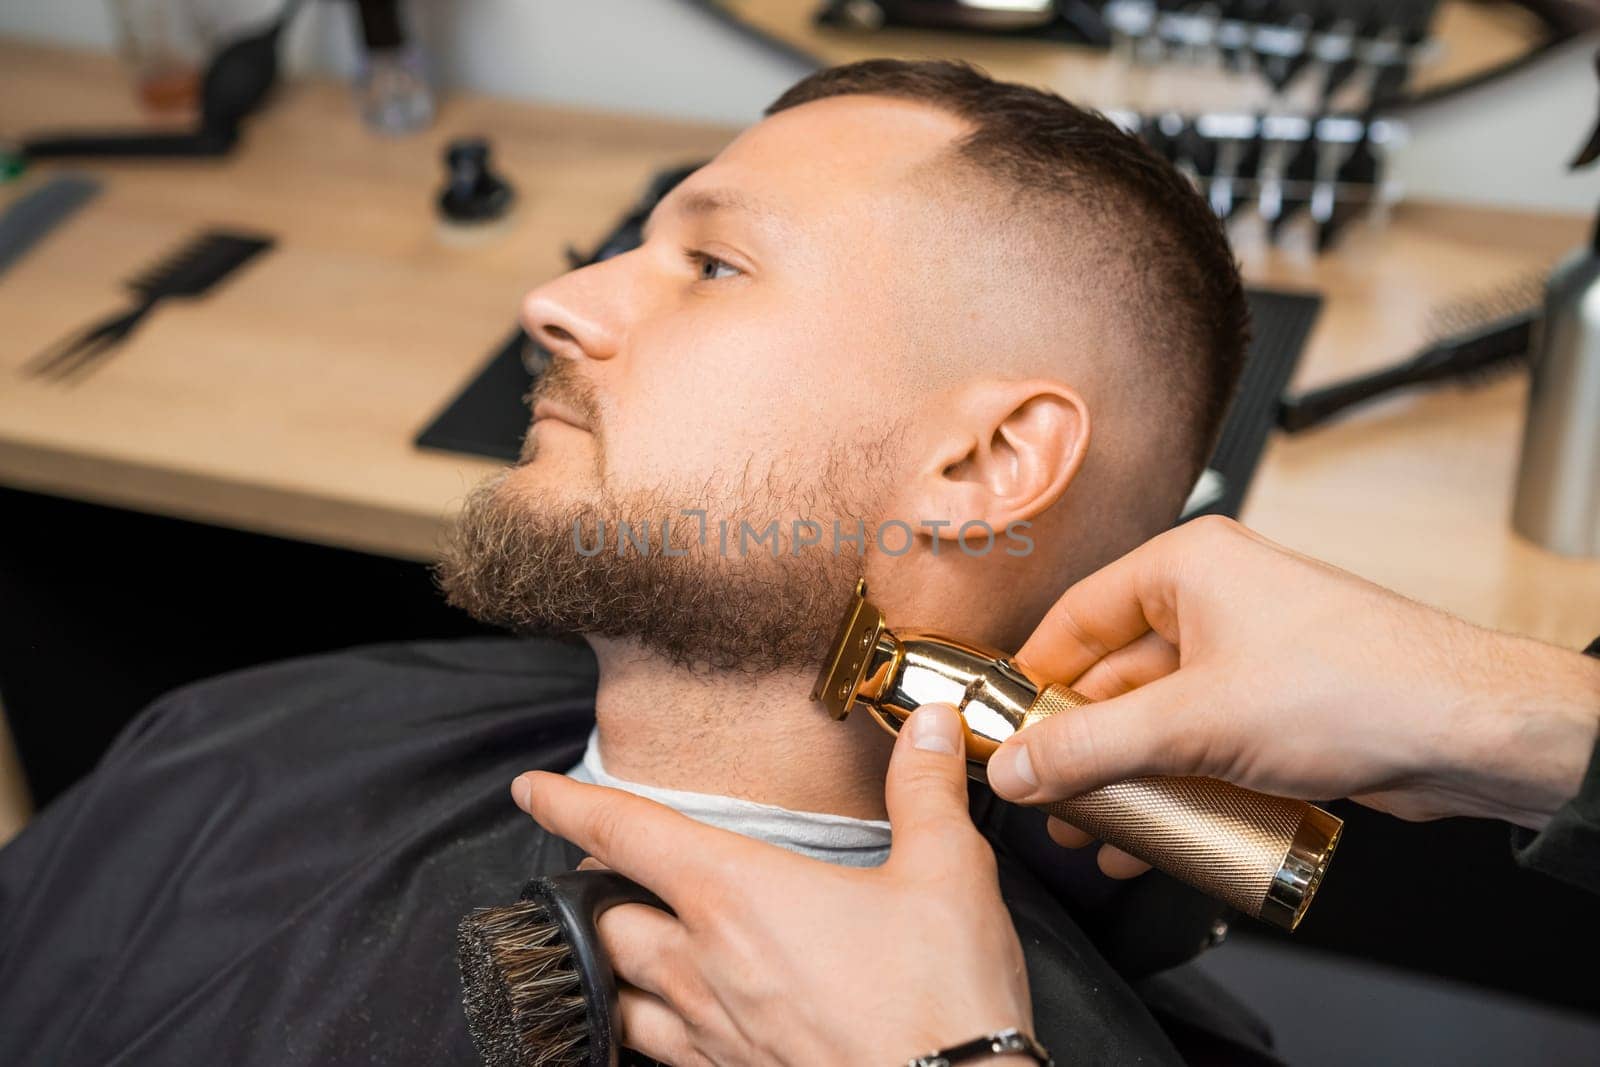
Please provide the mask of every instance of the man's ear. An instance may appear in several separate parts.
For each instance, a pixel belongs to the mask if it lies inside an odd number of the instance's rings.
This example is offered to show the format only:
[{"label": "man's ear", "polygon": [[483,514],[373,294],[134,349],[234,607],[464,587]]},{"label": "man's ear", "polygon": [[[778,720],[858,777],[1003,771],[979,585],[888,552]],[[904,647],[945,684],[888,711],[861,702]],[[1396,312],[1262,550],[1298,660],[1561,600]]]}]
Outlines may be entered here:
[{"label": "man's ear", "polygon": [[971,383],[943,405],[937,421],[927,424],[926,459],[919,467],[914,485],[904,486],[904,499],[915,512],[915,521],[942,520],[950,525],[939,529],[939,537],[954,541],[962,524],[979,519],[998,532],[1015,522],[1033,520],[1059,500],[1080,469],[1089,445],[1090,421],[1087,407],[1078,392],[1061,382],[1044,379]]}]

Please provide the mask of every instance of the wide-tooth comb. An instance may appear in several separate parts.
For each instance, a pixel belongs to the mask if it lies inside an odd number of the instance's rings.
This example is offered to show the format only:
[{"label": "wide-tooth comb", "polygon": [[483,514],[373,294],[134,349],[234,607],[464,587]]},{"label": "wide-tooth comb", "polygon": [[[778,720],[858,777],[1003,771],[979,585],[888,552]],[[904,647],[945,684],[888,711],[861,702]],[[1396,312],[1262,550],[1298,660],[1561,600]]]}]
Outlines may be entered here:
[{"label": "wide-tooth comb", "polygon": [[26,372],[61,379],[72,378],[95,366],[109,351],[128,337],[141,319],[161,300],[174,297],[193,298],[204,294],[234,271],[275,243],[270,237],[234,231],[214,230],[202,233],[157,264],[129,280],[127,287],[140,298],[134,307],[102,320],[71,336],[35,357],[24,368]]},{"label": "wide-tooth comb", "polygon": [[201,295],[233,271],[258,254],[272,247],[272,238],[230,231],[214,230],[199,235],[165,259],[127,282],[130,289],[146,298],[189,297]]},{"label": "wide-tooth comb", "polygon": [[1514,277],[1501,287],[1458,298],[1437,308],[1429,316],[1429,331],[1437,340],[1398,363],[1281,400],[1277,425],[1288,433],[1296,433],[1322,425],[1345,410],[1400,389],[1451,382],[1471,388],[1497,379],[1502,373],[1525,368],[1536,322],[1541,315],[1546,274],[1535,272]]}]

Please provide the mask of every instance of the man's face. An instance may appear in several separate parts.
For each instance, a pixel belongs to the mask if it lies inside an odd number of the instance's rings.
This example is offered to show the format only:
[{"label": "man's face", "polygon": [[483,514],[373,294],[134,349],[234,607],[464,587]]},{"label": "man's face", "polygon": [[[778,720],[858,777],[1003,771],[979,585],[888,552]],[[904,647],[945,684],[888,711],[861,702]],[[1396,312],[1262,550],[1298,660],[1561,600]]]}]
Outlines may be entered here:
[{"label": "man's face", "polygon": [[593,401],[595,425],[579,430],[561,420],[559,403],[536,406],[529,444],[532,459],[513,474],[507,486],[568,498],[591,493],[601,478],[610,491],[623,494],[668,486],[728,491],[741,476],[803,487],[836,448],[879,440],[897,379],[906,367],[904,318],[926,294],[905,291],[925,250],[931,205],[925,195],[908,192],[905,175],[943,150],[961,130],[959,121],[924,105],[867,97],[840,97],[789,110],[760,123],[670,193],[653,214],[640,249],[552,281],[527,295],[522,313],[526,329],[565,365],[555,376],[581,379]]},{"label": "man's face", "polygon": [[[753,647],[760,666],[811,665],[862,562],[851,550],[831,552],[831,541],[803,553],[730,559],[716,544],[718,519],[789,526],[794,518],[861,520],[872,530],[892,506],[885,490],[908,459],[899,428],[914,416],[905,379],[915,368],[911,326],[949,292],[930,293],[925,258],[939,227],[936,205],[908,181],[964,131],[959,120],[924,105],[870,97],[839,97],[784,111],[749,130],[657,205],[641,248],[557,279],[529,293],[523,308],[524,327],[555,359],[534,395],[534,419],[521,463],[468,504],[459,541],[441,574],[454,600],[476,614],[517,627],[640,636],[678,657],[734,666]],[[599,521],[675,518],[681,509],[703,509],[711,526],[710,546],[686,558],[617,556],[613,531],[601,556],[578,558],[573,521],[592,539]]]}]

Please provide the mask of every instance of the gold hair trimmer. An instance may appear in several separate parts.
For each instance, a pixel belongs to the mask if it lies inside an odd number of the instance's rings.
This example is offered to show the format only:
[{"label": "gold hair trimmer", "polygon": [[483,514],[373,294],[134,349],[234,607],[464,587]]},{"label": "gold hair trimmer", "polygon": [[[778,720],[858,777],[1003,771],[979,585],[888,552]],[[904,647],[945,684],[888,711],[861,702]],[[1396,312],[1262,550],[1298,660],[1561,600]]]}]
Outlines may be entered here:
[{"label": "gold hair trimmer", "polygon": [[[1250,916],[1292,931],[1307,911],[1340,836],[1342,820],[1307,802],[1262,794],[1214,779],[1191,777],[1146,777],[1109,785],[1041,808]],[[985,781],[987,761],[999,745],[1017,731],[1089,701],[1069,687],[1028,677],[1004,653],[923,631],[889,631],[879,610],[866,600],[866,584],[857,585],[813,694],[836,720],[845,718],[854,704],[863,703],[879,724],[893,734],[916,707],[937,701],[955,706],[964,721],[969,776]]]}]

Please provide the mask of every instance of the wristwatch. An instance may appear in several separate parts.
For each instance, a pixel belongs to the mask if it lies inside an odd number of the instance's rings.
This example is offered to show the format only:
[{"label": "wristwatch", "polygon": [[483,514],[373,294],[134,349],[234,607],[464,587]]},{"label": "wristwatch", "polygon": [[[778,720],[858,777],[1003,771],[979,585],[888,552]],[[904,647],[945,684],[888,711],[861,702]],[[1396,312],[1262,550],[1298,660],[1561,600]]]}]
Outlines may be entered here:
[{"label": "wristwatch", "polygon": [[1013,1027],[985,1035],[968,1042],[913,1058],[907,1062],[906,1067],[946,1067],[999,1056],[1021,1054],[1033,1058],[1040,1067],[1053,1067],[1053,1061],[1047,1051],[1036,1039],[1017,1028]]}]

